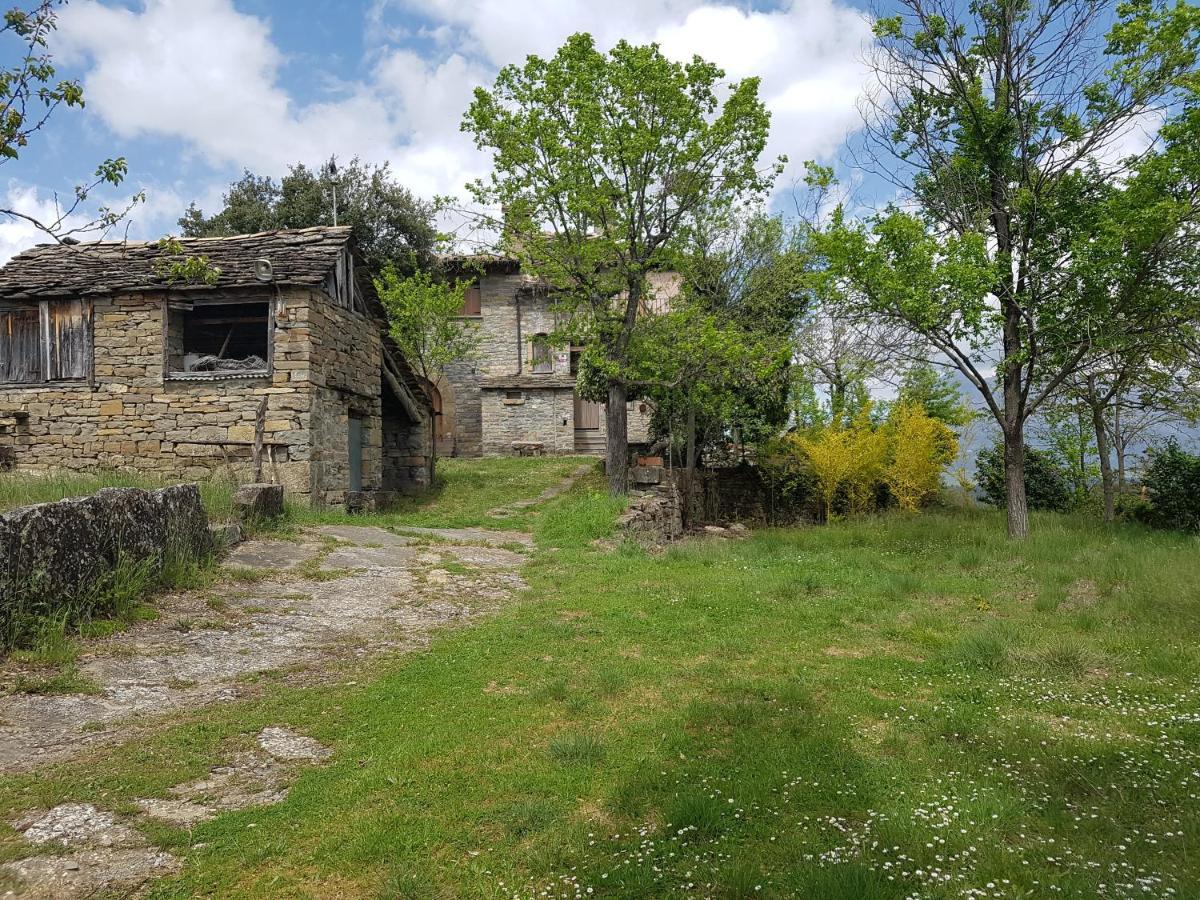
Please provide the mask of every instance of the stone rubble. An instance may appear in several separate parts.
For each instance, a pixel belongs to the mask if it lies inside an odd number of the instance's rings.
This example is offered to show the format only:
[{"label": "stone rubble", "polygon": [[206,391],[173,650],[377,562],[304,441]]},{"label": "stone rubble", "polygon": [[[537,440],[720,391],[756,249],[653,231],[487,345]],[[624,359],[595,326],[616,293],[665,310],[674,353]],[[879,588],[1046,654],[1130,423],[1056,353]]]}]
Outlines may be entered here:
[{"label": "stone rubble", "polygon": [[[137,893],[148,881],[179,871],[182,862],[172,854],[147,846],[147,840],[138,830],[118,820],[116,815],[90,804],[66,803],[46,811],[34,811],[12,824],[28,843],[38,848],[66,850],[27,857],[0,865],[0,875],[15,879],[18,886],[5,895],[29,898],[90,897],[106,891],[125,895]],[[135,801],[143,817],[190,829],[227,811],[277,804],[285,800],[298,763],[313,764],[327,760],[333,752],[311,738],[278,726],[269,726],[258,734],[255,741],[264,752],[251,751],[234,754],[226,764],[213,768],[207,776],[169,789],[173,798],[146,798]]]}]

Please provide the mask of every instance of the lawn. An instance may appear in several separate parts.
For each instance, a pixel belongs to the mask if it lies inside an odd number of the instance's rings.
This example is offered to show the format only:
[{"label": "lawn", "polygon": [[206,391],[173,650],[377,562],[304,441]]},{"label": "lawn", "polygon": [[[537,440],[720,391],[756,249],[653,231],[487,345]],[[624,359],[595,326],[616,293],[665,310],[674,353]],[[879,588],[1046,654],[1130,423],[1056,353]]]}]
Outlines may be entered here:
[{"label": "lawn", "polygon": [[[155,826],[152,837],[188,860],[182,876],[153,886],[152,896],[506,897],[510,896],[1107,897],[1200,896],[1200,540],[1055,516],[1035,516],[1033,538],[1018,546],[1004,540],[1002,517],[992,512],[940,512],[805,529],[763,530],[741,541],[693,540],[659,554],[592,544],[609,533],[617,507],[594,476],[533,520],[539,548],[526,570],[529,593],[489,621],[445,634],[426,653],[349,667],[342,679],[314,688],[271,687],[258,699],[192,713],[147,739],[30,776],[0,778],[0,822],[28,808],[75,800],[115,807],[201,774],[266,724],[286,724],[334,747],[332,763],[304,774],[282,805],[225,815],[190,832]],[[23,852],[15,835],[0,833],[0,857]]]},{"label": "lawn", "polygon": [[[101,472],[59,472],[48,474],[17,472],[0,472],[0,513],[18,507],[90,495],[103,488],[122,487],[135,487],[151,490],[178,483],[178,479],[157,478],[151,475],[115,470],[106,470]],[[203,501],[211,519],[215,521],[228,521],[232,516],[233,483],[226,479],[215,478],[198,484]]]},{"label": "lawn", "polygon": [[538,457],[502,457],[483,460],[452,458],[438,460],[436,485],[433,490],[421,496],[399,498],[398,504],[384,515],[350,516],[339,510],[314,510],[298,507],[290,509],[290,518],[299,523],[324,523],[349,522],[390,526],[439,527],[483,527],[512,530],[529,528],[540,512],[536,509],[516,510],[502,518],[489,515],[494,510],[502,509],[518,501],[531,500],[584,465],[599,466],[595,457],[559,456]]},{"label": "lawn", "polygon": [[[394,525],[528,529],[538,510],[518,511],[503,519],[490,516],[489,512],[517,501],[531,499],[584,464],[598,464],[594,457],[548,456],[543,457],[512,457],[481,460],[449,458],[438,461],[437,484],[432,491],[417,497],[405,497],[385,516],[347,516],[341,509],[314,510],[296,503],[289,508],[289,519],[298,524],[348,521]],[[134,487],[153,489],[178,482],[140,473],[108,470],[97,472],[38,474],[19,472],[0,473],[0,513],[21,506],[89,495],[107,487]],[[227,479],[217,477],[198,483],[206,509],[213,521],[226,521],[232,517],[232,496],[236,486]]]}]

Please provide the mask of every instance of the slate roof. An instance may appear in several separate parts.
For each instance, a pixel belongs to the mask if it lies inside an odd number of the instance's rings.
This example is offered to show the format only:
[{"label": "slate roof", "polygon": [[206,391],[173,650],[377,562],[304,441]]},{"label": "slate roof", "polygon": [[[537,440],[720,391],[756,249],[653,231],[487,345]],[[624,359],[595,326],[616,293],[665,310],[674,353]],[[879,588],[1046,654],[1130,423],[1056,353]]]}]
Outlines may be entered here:
[{"label": "slate roof", "polygon": [[[0,269],[0,300],[12,301],[158,290],[169,287],[156,269],[155,262],[168,256],[157,242],[100,241],[74,245],[44,244],[18,254]],[[222,271],[216,285],[169,284],[172,290],[225,289],[261,286],[265,283],[255,276],[255,261],[268,258],[273,266],[272,284],[321,286],[350,239],[350,227],[341,226],[272,231],[226,237],[178,239],[186,255],[204,256]]]}]

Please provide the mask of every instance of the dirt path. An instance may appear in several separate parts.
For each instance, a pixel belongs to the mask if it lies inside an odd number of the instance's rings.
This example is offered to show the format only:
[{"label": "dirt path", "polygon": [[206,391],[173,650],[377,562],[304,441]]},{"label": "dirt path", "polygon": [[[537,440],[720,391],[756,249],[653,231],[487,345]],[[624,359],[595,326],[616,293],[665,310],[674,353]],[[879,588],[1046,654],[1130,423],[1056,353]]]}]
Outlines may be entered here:
[{"label": "dirt path", "polygon": [[495,608],[524,585],[517,572],[533,539],[528,534],[477,529],[413,529],[403,536],[380,528],[343,525],[314,528],[294,541],[251,541],[240,546],[224,561],[232,576],[211,590],[168,595],[155,601],[160,617],[103,640],[88,642],[79,664],[80,674],[95,683],[95,692],[60,696],[16,694],[0,698],[0,772],[19,772],[71,757],[95,745],[127,740],[164,713],[234,699],[247,691],[256,673],[283,671],[300,683],[321,679],[324,662],[378,651],[423,648],[436,628]]}]

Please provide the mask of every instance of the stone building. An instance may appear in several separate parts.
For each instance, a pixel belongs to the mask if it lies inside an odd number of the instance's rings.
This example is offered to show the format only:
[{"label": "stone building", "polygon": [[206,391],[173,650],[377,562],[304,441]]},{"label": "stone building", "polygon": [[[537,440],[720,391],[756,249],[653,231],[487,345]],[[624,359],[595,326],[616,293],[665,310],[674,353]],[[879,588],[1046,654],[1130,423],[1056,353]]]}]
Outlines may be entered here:
[{"label": "stone building", "polygon": [[[603,454],[606,447],[605,405],[580,398],[575,390],[580,348],[554,345],[552,336],[563,323],[552,296],[542,283],[522,273],[516,260],[500,257],[477,257],[463,261],[479,275],[466,294],[462,315],[478,324],[481,345],[473,357],[451,365],[436,387],[438,453],[449,456],[509,455],[528,447],[555,454]],[[648,403],[634,399],[628,405],[628,432],[630,443],[646,442],[650,416]],[[655,303],[665,304],[678,290],[678,275],[664,273],[653,280]]]},{"label": "stone building", "polygon": [[[0,270],[0,466],[28,470],[130,469],[181,479],[202,479],[220,472],[247,482],[253,469],[317,506],[370,499],[370,492],[414,492],[428,485],[431,406],[427,392],[387,339],[384,312],[354,252],[348,227],[292,230],[219,238],[183,239],[176,248],[157,243],[101,242],[73,246],[43,245],[19,254]],[[214,284],[183,283],[171,263],[203,257],[220,272]]]}]

